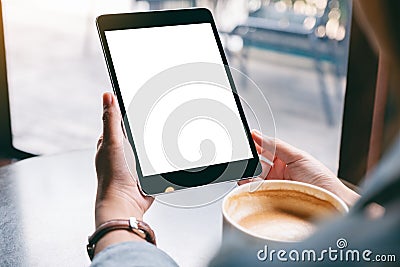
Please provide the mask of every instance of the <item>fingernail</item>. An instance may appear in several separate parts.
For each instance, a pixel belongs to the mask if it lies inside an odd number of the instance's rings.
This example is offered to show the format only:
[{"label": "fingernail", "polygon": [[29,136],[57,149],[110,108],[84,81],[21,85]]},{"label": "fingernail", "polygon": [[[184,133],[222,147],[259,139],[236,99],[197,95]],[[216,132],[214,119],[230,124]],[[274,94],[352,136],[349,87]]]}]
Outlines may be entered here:
[{"label": "fingernail", "polygon": [[105,108],[109,107],[112,103],[112,95],[109,93],[104,93],[103,96],[103,108]]}]

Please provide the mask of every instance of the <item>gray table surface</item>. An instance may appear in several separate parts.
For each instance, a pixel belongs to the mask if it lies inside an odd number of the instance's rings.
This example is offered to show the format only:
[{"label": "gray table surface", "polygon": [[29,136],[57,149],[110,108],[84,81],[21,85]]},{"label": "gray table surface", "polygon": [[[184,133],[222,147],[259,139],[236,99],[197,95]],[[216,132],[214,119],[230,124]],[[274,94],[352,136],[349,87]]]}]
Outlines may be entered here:
[{"label": "gray table surface", "polygon": [[[0,266],[88,266],[90,262],[85,250],[88,235],[94,231],[94,206],[96,186],[96,180],[94,162],[95,151],[85,150],[49,156],[37,157],[25,160],[0,168]],[[159,247],[168,253],[181,266],[205,266],[215,253],[220,245],[222,229],[221,200],[201,208],[187,209],[171,207],[157,201],[156,200],[143,219],[150,224],[156,233]]]}]

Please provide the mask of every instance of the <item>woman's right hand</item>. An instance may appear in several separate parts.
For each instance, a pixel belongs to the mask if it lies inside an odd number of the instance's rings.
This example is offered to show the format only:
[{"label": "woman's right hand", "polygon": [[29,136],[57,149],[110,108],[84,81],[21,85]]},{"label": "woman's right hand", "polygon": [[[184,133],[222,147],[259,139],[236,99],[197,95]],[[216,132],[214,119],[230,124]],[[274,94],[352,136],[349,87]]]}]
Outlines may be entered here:
[{"label": "woman's right hand", "polygon": [[286,180],[297,181],[307,183],[321,187],[335,194],[345,201],[347,205],[352,206],[359,197],[359,195],[350,189],[341,182],[340,179],[319,161],[309,154],[286,143],[278,139],[272,139],[263,135],[257,131],[252,131],[252,135],[258,154],[259,154],[266,158],[270,158],[271,145],[273,146],[275,140],[275,155],[272,167],[266,161],[261,161],[263,171],[259,178],[265,179]]}]

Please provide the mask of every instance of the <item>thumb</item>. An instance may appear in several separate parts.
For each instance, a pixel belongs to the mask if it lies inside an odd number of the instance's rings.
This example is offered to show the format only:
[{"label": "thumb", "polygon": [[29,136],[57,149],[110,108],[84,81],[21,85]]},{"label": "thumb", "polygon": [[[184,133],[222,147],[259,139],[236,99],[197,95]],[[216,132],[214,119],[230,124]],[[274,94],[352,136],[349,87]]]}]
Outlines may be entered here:
[{"label": "thumb", "polygon": [[104,93],[103,96],[103,142],[110,144],[120,144],[122,139],[121,116],[117,106],[116,101],[112,93]]}]

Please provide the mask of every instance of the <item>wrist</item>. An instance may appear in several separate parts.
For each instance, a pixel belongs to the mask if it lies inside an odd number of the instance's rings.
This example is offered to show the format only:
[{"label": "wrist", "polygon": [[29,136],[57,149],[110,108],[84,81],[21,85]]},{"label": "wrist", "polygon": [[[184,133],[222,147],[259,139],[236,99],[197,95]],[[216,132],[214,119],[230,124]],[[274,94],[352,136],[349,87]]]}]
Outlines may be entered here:
[{"label": "wrist", "polygon": [[355,203],[360,197],[360,195],[346,186],[346,185],[341,182],[340,183],[340,187],[337,193],[338,196],[345,202],[348,207],[352,207]]},{"label": "wrist", "polygon": [[149,225],[144,222],[133,217],[123,219],[115,219],[107,221],[100,225],[92,235],[88,238],[87,251],[90,259],[93,259],[94,255],[105,248],[111,245],[124,242],[133,241],[143,241],[145,240],[155,245],[156,245],[156,241],[154,232]]},{"label": "wrist", "polygon": [[95,215],[95,220],[96,228],[103,223],[110,220],[117,219],[122,219],[132,217],[138,218],[137,219],[142,221],[144,212],[135,202],[131,202],[123,201],[117,198],[108,199],[96,200]]}]

